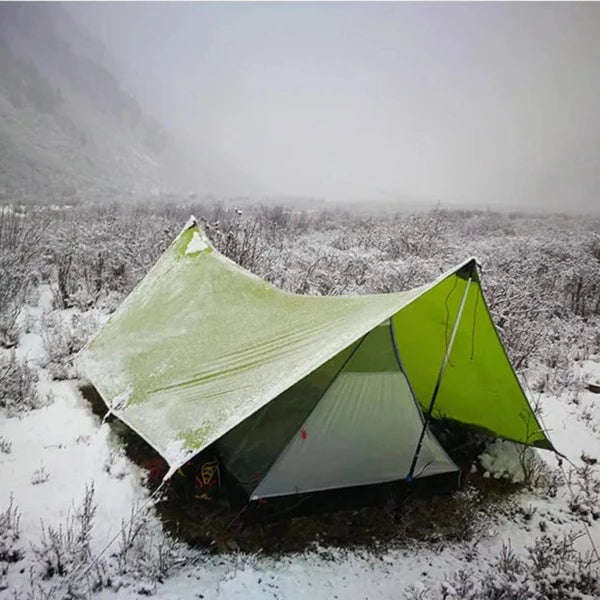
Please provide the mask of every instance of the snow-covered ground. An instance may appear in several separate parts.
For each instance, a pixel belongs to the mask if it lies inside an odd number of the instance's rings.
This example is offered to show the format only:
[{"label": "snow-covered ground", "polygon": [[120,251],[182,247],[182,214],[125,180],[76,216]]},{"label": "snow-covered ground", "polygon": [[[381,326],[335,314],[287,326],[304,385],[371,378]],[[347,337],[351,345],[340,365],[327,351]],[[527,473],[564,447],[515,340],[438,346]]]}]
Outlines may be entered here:
[{"label": "snow-covered ground", "polygon": [[[21,313],[19,342],[14,349],[0,349],[0,359],[14,353],[17,360],[25,361],[38,375],[39,394],[47,405],[9,418],[3,408],[0,421],[0,516],[7,508],[11,498],[20,515],[18,540],[5,528],[4,540],[0,518],[0,558],[9,546],[19,551],[19,561],[0,563],[0,598],[75,598],[93,596],[105,599],[137,597],[142,593],[159,598],[257,598],[314,599],[486,598],[459,591],[457,572],[468,572],[472,582],[493,578],[489,571],[501,556],[508,565],[507,547],[520,556],[543,535],[575,535],[575,548],[584,556],[593,554],[593,543],[600,547],[600,455],[600,396],[586,389],[588,383],[600,382],[600,356],[587,356],[573,365],[574,380],[557,393],[529,391],[532,402],[540,406],[543,424],[557,449],[567,457],[561,461],[551,452],[526,450],[504,441],[491,442],[476,466],[487,476],[529,483],[494,512],[472,518],[482,520],[476,539],[452,542],[420,542],[412,540],[379,550],[330,548],[317,544],[302,553],[276,557],[236,552],[213,554],[164,540],[161,524],[150,503],[142,525],[138,518],[140,544],[125,540],[120,531],[129,523],[132,513],[150,501],[141,470],[126,457],[108,423],[103,423],[82,396],[68,360],[57,368],[51,329],[74,323],[94,329],[106,319],[106,313],[95,309],[82,315],[78,309],[53,310],[51,287],[42,285],[37,296]],[[89,565],[101,565],[97,589],[82,587],[57,572],[56,560],[51,555],[58,544],[56,531],[66,534],[70,522],[73,535],[69,567],[82,565],[81,580],[87,582]],[[81,529],[83,498],[92,485],[96,510],[88,549]],[[539,367],[526,373],[527,388],[538,389]],[[547,597],[532,591],[532,600]],[[570,597],[591,600],[590,594]],[[67,379],[52,379],[57,372]],[[473,594],[478,586],[470,585]]]},{"label": "snow-covered ground", "polygon": [[[108,423],[102,423],[79,392],[76,380],[53,381],[45,368],[46,354],[40,328],[42,316],[51,310],[50,289],[43,287],[38,306],[27,310],[31,332],[22,335],[15,353],[40,371],[40,394],[52,396],[49,405],[17,417],[0,419],[0,436],[11,444],[10,454],[0,454],[1,508],[7,507],[10,493],[21,514],[19,544],[25,556],[8,567],[4,595],[19,589],[30,590],[30,568],[40,571],[39,559],[32,547],[39,546],[44,526],[58,527],[80,503],[87,486],[94,485],[96,508],[91,549],[94,556],[109,557],[119,540],[112,540],[130,516],[132,508],[147,499],[148,492],[141,482],[141,471],[125,457]],[[530,492],[516,493],[514,515],[500,515],[490,523],[479,543],[447,544],[441,549],[425,543],[412,543],[405,548],[376,551],[315,547],[305,553],[277,558],[246,554],[216,555],[182,550],[183,564],[164,583],[148,587],[148,583],[124,579],[117,597],[150,589],[160,598],[306,598],[397,598],[413,584],[413,593],[438,585],[467,564],[472,571],[483,571],[508,540],[517,552],[533,542],[541,520],[548,522],[551,532],[585,531],[584,524],[569,511],[570,492],[562,482],[554,499]],[[540,398],[543,420],[556,447],[577,465],[582,465],[581,453],[591,458],[600,458],[600,399],[590,391],[580,391],[577,405],[547,394]],[[509,443],[497,441],[481,456],[479,467],[494,477],[506,476],[521,482],[524,477],[520,459],[521,449]],[[600,380],[600,362],[585,362],[585,380]],[[600,522],[589,520],[588,532],[600,543]],[[557,458],[547,451],[538,454],[555,471]],[[586,534],[576,541],[581,552],[592,551]],[[106,587],[99,597],[115,598],[115,589]],[[153,528],[160,534],[158,518],[151,516]],[[565,460],[562,467],[567,471],[574,468]],[[53,581],[41,582],[49,590]]]}]

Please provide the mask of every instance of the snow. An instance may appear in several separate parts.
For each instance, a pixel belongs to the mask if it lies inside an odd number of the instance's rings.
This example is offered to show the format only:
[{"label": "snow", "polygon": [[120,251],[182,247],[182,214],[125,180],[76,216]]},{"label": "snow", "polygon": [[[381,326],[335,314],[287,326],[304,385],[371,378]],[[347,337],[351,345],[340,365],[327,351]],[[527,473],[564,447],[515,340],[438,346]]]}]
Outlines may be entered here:
[{"label": "snow", "polygon": [[208,245],[202,237],[198,231],[193,233],[192,237],[185,250],[185,254],[188,255],[200,252],[207,249]]},{"label": "snow", "polygon": [[164,456],[168,463],[171,467],[164,479],[169,479],[175,471],[187,462],[194,454],[193,450],[186,449],[183,440],[174,440],[168,444],[164,452]]},{"label": "snow", "polygon": [[[550,438],[558,451],[567,456],[569,460],[581,464],[580,458],[582,453],[600,458],[600,397],[596,394],[585,389],[579,389],[577,395],[577,404],[570,402],[568,393],[560,395],[544,394],[541,397],[542,414],[540,419],[542,424],[549,433]],[[594,360],[585,361],[580,370],[591,379],[600,379],[600,356]],[[547,461],[555,460],[551,454],[544,453],[540,455]],[[587,413],[591,416],[583,423],[581,415]]]},{"label": "snow", "polygon": [[[79,393],[76,381],[52,381],[44,369],[40,369],[40,391],[42,395],[50,395],[55,399],[53,403],[19,418],[0,418],[0,435],[12,444],[11,454],[0,454],[0,480],[4,482],[0,496],[0,511],[6,507],[11,493],[21,513],[21,527],[20,546],[29,548],[38,543],[43,525],[57,526],[64,521],[72,505],[81,501],[86,485],[95,484],[95,499],[98,505],[93,550],[98,552],[120,528],[122,519],[129,519],[131,506],[148,495],[141,483],[141,474],[138,468],[118,454],[118,443],[108,424],[101,425],[100,419],[92,413],[89,405]],[[43,360],[43,344],[39,334],[29,333],[21,336],[16,355],[38,366]],[[40,316],[49,309],[49,289],[42,290],[39,306],[29,309],[30,314]],[[24,585],[29,576],[27,568],[23,573],[14,569],[9,572],[10,587]],[[111,455],[116,452],[117,460]]]},{"label": "snow", "polygon": [[[424,548],[418,553],[403,551],[383,552],[380,556],[364,551],[321,550],[317,546],[312,552],[277,559],[251,555],[239,555],[225,560],[212,558],[191,569],[186,569],[169,581],[168,585],[158,591],[156,597],[162,600],[172,600],[197,597],[198,592],[205,598],[249,599],[263,598],[303,600],[308,596],[316,600],[330,600],[334,598],[353,600],[398,598],[398,591],[422,580],[430,582],[443,579],[445,572],[454,570],[460,566],[461,557],[448,550],[437,553]],[[103,597],[107,599],[111,596],[106,593]]]},{"label": "snow", "polygon": [[481,466],[484,470],[484,476],[492,476],[495,478],[506,478],[515,483],[524,482],[525,476],[522,466],[522,456],[524,448],[514,443],[502,440],[497,440],[488,446],[485,452],[481,454],[479,458]]},{"label": "snow", "polygon": [[[22,418],[0,420],[0,434],[12,441],[12,453],[0,456],[0,474],[2,481],[9,482],[22,515],[21,522],[24,538],[27,543],[34,543],[39,537],[39,517],[51,522],[64,517],[69,506],[69,499],[79,501],[87,484],[96,481],[98,507],[97,538],[98,547],[113,534],[121,519],[129,517],[130,507],[137,499],[145,496],[146,492],[139,482],[139,473],[134,465],[129,464],[127,477],[116,478],[104,470],[104,465],[109,458],[110,452],[118,447],[108,424],[100,426],[98,417],[94,416],[79,393],[74,382],[60,382],[48,386],[57,398],[53,404],[35,411]],[[41,460],[50,477],[44,485],[31,486],[31,477],[40,467]]]},{"label": "snow", "polygon": [[130,397],[133,392],[133,388],[129,387],[121,393],[114,398],[111,403],[111,407],[110,407],[112,411],[118,411],[124,407],[127,403]]},{"label": "snow", "polygon": [[186,223],[179,234],[180,235],[189,229],[197,225],[197,220],[195,216],[191,214]]},{"label": "snow", "polygon": [[[526,491],[514,495],[514,515],[500,514],[487,525],[475,549],[469,541],[434,545],[412,541],[399,548],[379,550],[324,548],[315,543],[312,548],[302,553],[277,557],[237,553],[214,555],[198,550],[192,551],[186,564],[155,589],[155,598],[169,600],[184,598],[305,599],[397,599],[412,585],[423,590],[440,585],[454,572],[468,565],[482,573],[507,539],[518,553],[533,542],[542,522],[554,532],[579,531],[578,550],[590,552],[589,536],[600,543],[600,521],[581,522],[569,512],[570,491],[561,484],[555,497]],[[0,592],[10,598],[15,589],[27,589],[30,567],[36,564],[31,548],[39,542],[43,525],[59,526],[82,498],[86,487],[94,481],[98,509],[93,532],[92,552],[97,556],[130,517],[132,507],[148,500],[140,469],[128,460],[110,426],[93,413],[87,401],[82,397],[76,380],[53,381],[44,367],[45,348],[37,326],[51,308],[52,290],[42,285],[38,303],[23,312],[23,324],[30,318],[32,326],[20,336],[16,356],[38,368],[40,392],[55,398],[52,404],[11,420],[0,414],[0,436],[13,444],[10,454],[0,453],[0,512],[7,508],[11,492],[21,513],[21,535],[19,543],[26,556],[9,569],[7,590]],[[584,465],[582,455],[600,459],[600,397],[583,389],[578,392],[578,404],[569,401],[568,394],[543,394],[536,397],[543,409],[542,422],[556,448],[578,467]],[[479,465],[489,477],[524,481],[522,447],[499,440],[491,442],[480,456]],[[103,600],[139,598],[135,582],[117,590],[106,588],[96,595]],[[580,367],[588,379],[600,380],[600,358],[594,356]],[[526,450],[555,471],[558,463],[554,453]],[[43,468],[49,478],[34,486],[32,476]],[[150,512],[155,527],[159,530],[158,519]],[[573,468],[569,462],[563,463],[566,470]]]}]

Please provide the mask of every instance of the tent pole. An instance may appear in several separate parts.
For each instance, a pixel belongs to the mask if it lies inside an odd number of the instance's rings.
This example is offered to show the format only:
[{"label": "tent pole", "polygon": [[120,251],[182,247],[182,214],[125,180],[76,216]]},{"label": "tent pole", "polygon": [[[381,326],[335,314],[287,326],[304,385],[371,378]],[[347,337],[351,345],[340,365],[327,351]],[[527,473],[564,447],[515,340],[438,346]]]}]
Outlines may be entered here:
[{"label": "tent pole", "polygon": [[473,272],[469,276],[461,301],[453,328],[453,329],[436,382],[426,415],[410,469],[406,479],[408,483],[412,482],[417,462],[419,457],[423,442],[432,414],[434,406],[448,362],[458,328],[461,319],[471,282],[473,277]]}]

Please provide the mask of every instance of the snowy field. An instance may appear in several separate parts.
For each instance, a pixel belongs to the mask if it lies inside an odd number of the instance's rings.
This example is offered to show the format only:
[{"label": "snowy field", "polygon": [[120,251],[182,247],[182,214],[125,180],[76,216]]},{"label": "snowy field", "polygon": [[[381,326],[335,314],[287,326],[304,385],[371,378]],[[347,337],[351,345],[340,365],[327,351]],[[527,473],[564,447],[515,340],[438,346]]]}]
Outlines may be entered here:
[{"label": "snowy field", "polygon": [[[600,220],[594,218],[436,210],[425,213],[366,216],[338,212],[303,212],[255,207],[242,210],[192,206],[168,209],[0,209],[0,598],[125,598],[152,595],[157,598],[414,599],[526,600],[600,599],[597,549],[600,545],[600,322]],[[472,467],[487,479],[509,479],[519,485],[499,503],[475,502],[481,491],[471,485],[460,492],[470,526],[450,538],[433,531],[392,544],[337,548],[315,542],[302,554],[247,553],[190,548],[165,533],[145,487],[143,470],[128,459],[110,423],[103,423],[80,392],[72,358],[136,284],[192,213],[205,216],[208,233],[221,251],[255,273],[292,292],[330,294],[398,291],[424,283],[472,254],[483,264],[483,284],[495,319],[518,373],[555,446],[566,458],[492,439]]]}]

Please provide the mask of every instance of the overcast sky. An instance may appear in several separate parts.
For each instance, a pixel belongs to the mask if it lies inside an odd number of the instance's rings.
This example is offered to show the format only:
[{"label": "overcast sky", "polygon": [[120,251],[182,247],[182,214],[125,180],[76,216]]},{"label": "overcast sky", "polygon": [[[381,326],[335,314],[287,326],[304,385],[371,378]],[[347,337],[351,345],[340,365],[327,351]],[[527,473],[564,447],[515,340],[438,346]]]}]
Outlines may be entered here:
[{"label": "overcast sky", "polygon": [[67,6],[108,48],[126,85],[178,136],[186,137],[205,150],[225,157],[277,193],[373,198],[380,191],[396,196],[487,205],[548,205],[554,208],[595,207],[600,203],[600,5],[595,3],[90,3]]}]

